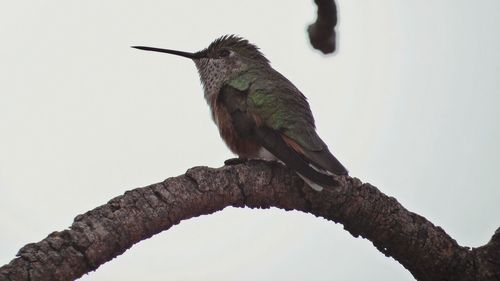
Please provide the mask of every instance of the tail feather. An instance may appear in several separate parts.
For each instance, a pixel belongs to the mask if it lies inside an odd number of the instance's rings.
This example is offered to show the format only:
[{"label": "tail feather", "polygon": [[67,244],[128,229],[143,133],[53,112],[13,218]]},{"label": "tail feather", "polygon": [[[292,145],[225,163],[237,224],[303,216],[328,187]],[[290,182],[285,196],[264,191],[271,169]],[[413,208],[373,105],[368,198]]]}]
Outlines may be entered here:
[{"label": "tail feather", "polygon": [[320,185],[307,178],[299,173],[296,174],[303,179],[312,189],[319,192],[323,190],[323,186]]},{"label": "tail feather", "polygon": [[329,151],[325,144],[323,151],[309,151],[303,149],[291,139],[284,138],[282,134],[262,125],[255,130],[257,139],[262,146],[286,165],[292,169],[312,188],[317,191],[321,191],[325,187],[331,187],[337,184],[332,175],[347,175],[348,171]]},{"label": "tail feather", "polygon": [[316,166],[321,168],[328,172],[332,173],[336,175],[348,175],[348,171],[340,162],[336,157],[331,154],[326,146],[323,150],[319,151],[304,151],[305,157]]},{"label": "tail feather", "polygon": [[333,178],[325,173],[319,171],[311,166],[309,161],[308,161],[293,149],[284,141],[279,132],[273,130],[264,126],[256,128],[255,133],[257,139],[260,144],[277,158],[303,177],[307,178],[316,183],[322,186],[334,186],[335,182]]}]

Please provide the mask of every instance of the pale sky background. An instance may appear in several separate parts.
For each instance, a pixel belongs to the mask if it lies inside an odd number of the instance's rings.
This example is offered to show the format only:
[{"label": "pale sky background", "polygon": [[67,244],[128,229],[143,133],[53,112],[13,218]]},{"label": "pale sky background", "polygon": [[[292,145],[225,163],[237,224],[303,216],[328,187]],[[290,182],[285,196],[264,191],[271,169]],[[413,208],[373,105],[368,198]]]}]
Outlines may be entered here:
[{"label": "pale sky background", "polygon": [[[245,37],[259,46],[275,67],[292,81],[309,99],[320,134],[336,156],[348,167],[352,175],[375,185],[385,194],[396,197],[404,206],[442,227],[462,245],[479,246],[486,243],[500,223],[500,147],[500,54],[500,0],[441,0],[435,1],[339,0],[338,51],[334,56],[324,56],[310,47],[305,29],[315,18],[316,8],[311,1],[234,1],[229,0],[199,1],[4,1],[0,6],[0,220],[0,265],[9,262],[24,244],[44,239],[50,232],[68,227],[75,216],[100,205],[130,189],[158,182],[199,165],[218,167],[232,155],[220,139],[202,95],[202,89],[193,62],[176,57],[131,49],[130,45],[144,45],[195,51],[203,48],[220,35],[234,33]],[[136,245],[122,255],[80,279],[85,281],[119,280],[414,280],[400,264],[378,252],[367,240],[350,236],[341,226],[307,214],[277,210],[255,210],[228,208],[221,212],[189,220]]]}]

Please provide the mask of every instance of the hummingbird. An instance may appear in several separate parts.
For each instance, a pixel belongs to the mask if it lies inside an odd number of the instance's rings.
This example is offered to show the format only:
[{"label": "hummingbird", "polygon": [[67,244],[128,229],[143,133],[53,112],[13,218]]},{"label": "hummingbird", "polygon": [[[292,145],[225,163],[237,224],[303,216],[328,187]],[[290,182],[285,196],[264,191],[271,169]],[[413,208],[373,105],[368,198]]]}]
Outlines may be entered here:
[{"label": "hummingbird", "polygon": [[218,128],[220,135],[230,150],[243,161],[249,159],[278,160],[297,173],[313,190],[321,191],[325,187],[335,186],[336,182],[331,175],[347,175],[348,171],[330,151],[327,146],[317,134],[313,116],[306,98],[287,78],[271,67],[270,62],[261,52],[259,48],[245,39],[234,35],[224,35],[211,43],[207,48],[193,53],[175,50],[141,46],[131,46],[137,49],[171,54],[191,59],[197,68],[204,91],[204,97],[210,108],[212,118]]}]

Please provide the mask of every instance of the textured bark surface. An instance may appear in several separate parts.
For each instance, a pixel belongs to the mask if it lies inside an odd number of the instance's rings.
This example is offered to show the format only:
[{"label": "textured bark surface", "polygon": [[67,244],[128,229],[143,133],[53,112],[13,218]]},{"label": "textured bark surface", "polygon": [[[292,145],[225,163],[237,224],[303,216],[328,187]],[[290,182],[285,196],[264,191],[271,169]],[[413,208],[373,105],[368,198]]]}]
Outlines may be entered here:
[{"label": "textured bark surface", "polygon": [[440,228],[420,216],[405,209],[393,198],[385,195],[372,185],[350,177],[337,177],[339,187],[317,192],[308,187],[292,172],[280,164],[260,161],[250,161],[242,164],[218,168],[198,167],[190,169],[185,174],[145,187],[132,190],[111,200],[106,204],[77,217],[69,229],[52,233],[42,241],[24,246],[10,263],[0,268],[0,280],[72,280],[98,268],[102,264],[119,255],[138,242],[167,229],[183,220],[221,210],[228,206],[259,208],[277,207],[287,210],[299,210],[342,224],[354,237],[361,236],[371,241],[380,252],[397,260],[419,280],[500,280],[500,228],[487,245],[473,249],[460,246]]},{"label": "textured bark surface", "polygon": [[337,23],[337,10],[336,5],[334,0],[315,0],[317,7],[317,19],[315,23],[311,24],[308,28],[308,32],[311,44],[314,48],[319,50],[325,54],[333,53],[336,48],[336,36],[335,27]]}]

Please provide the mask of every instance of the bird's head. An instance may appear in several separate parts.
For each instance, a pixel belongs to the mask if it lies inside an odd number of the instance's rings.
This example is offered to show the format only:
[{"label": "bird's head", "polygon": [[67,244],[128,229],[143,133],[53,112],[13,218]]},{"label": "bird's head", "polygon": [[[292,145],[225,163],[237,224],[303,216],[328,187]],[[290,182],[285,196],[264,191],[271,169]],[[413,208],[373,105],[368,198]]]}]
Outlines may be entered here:
[{"label": "bird's head", "polygon": [[174,50],[140,46],[134,46],[133,48],[150,51],[161,52],[180,56],[192,59],[195,63],[200,75],[201,80],[206,92],[210,92],[211,89],[218,88],[233,76],[247,70],[252,67],[261,66],[269,66],[269,62],[260,51],[258,47],[250,43],[246,39],[233,35],[225,35],[215,40],[206,48],[198,52],[192,53]]}]

